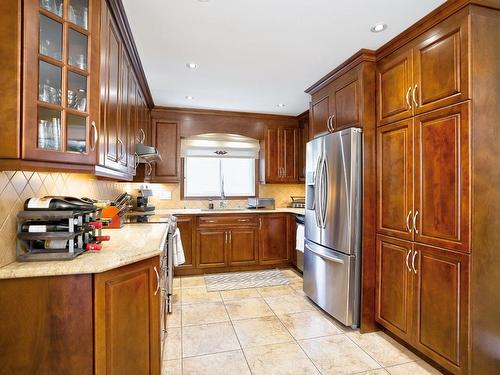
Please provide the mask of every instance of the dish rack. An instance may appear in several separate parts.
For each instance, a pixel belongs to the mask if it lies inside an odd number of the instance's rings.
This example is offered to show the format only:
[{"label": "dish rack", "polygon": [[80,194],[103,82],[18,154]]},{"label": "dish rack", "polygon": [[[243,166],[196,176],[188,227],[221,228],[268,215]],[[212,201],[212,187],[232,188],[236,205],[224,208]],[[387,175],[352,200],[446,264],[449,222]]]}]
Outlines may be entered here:
[{"label": "dish rack", "polygon": [[[78,231],[77,228],[82,227],[91,222],[100,222],[101,218],[101,210],[97,209],[92,211],[65,211],[43,210],[31,211],[27,210],[19,212],[17,216],[17,235],[16,256],[17,260],[23,262],[32,261],[71,260],[86,251],[85,246],[89,241],[89,237],[101,236],[101,228],[88,230]],[[36,232],[29,232],[21,230],[26,223],[32,225],[38,225],[35,223],[52,222],[57,222],[64,223],[67,221],[68,226],[67,231],[56,231],[48,232],[44,231]],[[67,243],[64,248],[40,248],[33,245],[37,242],[44,241],[59,241]]]}]

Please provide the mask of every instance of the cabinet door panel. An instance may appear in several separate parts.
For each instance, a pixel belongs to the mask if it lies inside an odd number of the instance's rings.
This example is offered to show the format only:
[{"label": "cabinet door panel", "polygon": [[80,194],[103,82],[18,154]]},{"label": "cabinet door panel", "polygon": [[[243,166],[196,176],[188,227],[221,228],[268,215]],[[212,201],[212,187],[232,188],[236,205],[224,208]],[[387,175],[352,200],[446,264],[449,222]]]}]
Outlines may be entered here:
[{"label": "cabinet door panel", "polygon": [[285,182],[294,182],[298,181],[298,170],[297,166],[298,150],[298,128],[284,128],[280,130],[280,150],[283,156],[282,161],[282,165],[283,175],[282,180]]},{"label": "cabinet door panel", "polygon": [[157,287],[157,280],[154,268],[159,269],[159,258],[155,257],[147,260],[95,275],[95,342],[96,350],[95,365],[97,373],[116,374],[160,374],[160,293],[154,294]]},{"label": "cabinet door panel", "polygon": [[287,220],[287,215],[274,215],[264,215],[260,217],[259,243],[260,260],[261,264],[266,264],[281,263],[289,259],[288,229]]},{"label": "cabinet door panel", "polygon": [[226,231],[212,230],[199,230],[197,236],[197,259],[199,268],[222,267],[226,265],[226,237],[227,239]]},{"label": "cabinet door panel", "polygon": [[412,49],[407,49],[394,53],[383,59],[377,64],[377,107],[378,125],[383,125],[412,116],[413,113],[410,100],[409,90],[412,86]]},{"label": "cabinet door panel", "polygon": [[178,182],[180,179],[180,142],[179,125],[175,122],[167,122],[155,121],[152,127],[153,143],[160,153],[163,159],[154,163],[152,181],[155,182]]},{"label": "cabinet door panel", "polygon": [[384,126],[377,129],[377,229],[378,233],[384,234],[404,239],[411,240],[413,236],[410,221],[413,202],[413,177],[412,173],[413,163],[413,147],[412,143],[413,119],[408,119],[397,123]]},{"label": "cabinet door panel", "polygon": [[334,84],[332,96],[333,98],[333,113],[334,117],[332,123],[335,131],[350,127],[361,127],[360,98],[360,84],[357,69],[350,72],[339,78],[339,82]]},{"label": "cabinet door panel", "polygon": [[419,242],[462,251],[469,251],[470,201],[469,120],[469,110],[468,103],[447,108],[415,117],[415,214],[417,214],[415,240]]},{"label": "cabinet door panel", "polygon": [[265,145],[266,148],[265,153],[265,182],[269,183],[276,182],[280,182],[281,177],[279,173],[279,169],[282,165],[282,153],[280,148],[279,129],[277,128],[266,128]]},{"label": "cabinet door panel", "polygon": [[258,250],[257,233],[255,229],[234,229],[230,231],[230,239],[229,262],[229,266],[246,265],[250,265],[258,263]]},{"label": "cabinet door panel", "polygon": [[385,327],[402,338],[409,339],[411,332],[411,288],[412,274],[408,265],[409,255],[412,250],[412,246],[410,242],[403,241],[377,236],[376,247],[376,320]]},{"label": "cabinet door panel", "polygon": [[468,74],[469,67],[468,46],[468,17],[461,12],[451,17],[430,30],[419,38],[414,49],[414,82],[417,86],[415,97],[418,105],[415,109],[415,113],[422,113],[469,99]]},{"label": "cabinet door panel", "polygon": [[309,135],[311,139],[319,135],[324,134],[329,132],[327,124],[330,113],[330,100],[329,96],[325,96],[316,102],[313,102],[311,106],[311,113],[310,133]]},{"label": "cabinet door panel", "polygon": [[416,336],[415,340],[417,349],[428,355],[446,368],[455,373],[459,367],[466,369],[468,338],[468,290],[469,256],[448,251],[415,244],[415,249],[418,253],[416,265],[417,272],[415,276],[414,291],[416,310],[415,318]]},{"label": "cabinet door panel", "polygon": [[194,268],[195,264],[194,254],[193,237],[193,233],[195,222],[195,217],[181,217],[177,216],[177,226],[180,232],[182,244],[184,252],[185,258],[185,263],[175,268],[181,269],[190,268]]}]

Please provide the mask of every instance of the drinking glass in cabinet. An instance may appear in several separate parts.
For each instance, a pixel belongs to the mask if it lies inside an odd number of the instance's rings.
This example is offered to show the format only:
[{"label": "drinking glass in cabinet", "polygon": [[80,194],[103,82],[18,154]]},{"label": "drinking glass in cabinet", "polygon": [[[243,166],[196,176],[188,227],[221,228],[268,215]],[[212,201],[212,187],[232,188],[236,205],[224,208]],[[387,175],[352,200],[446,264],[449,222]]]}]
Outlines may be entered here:
[{"label": "drinking glass in cabinet", "polygon": [[67,107],[77,110],[81,112],[85,112],[87,107],[87,99],[86,95],[87,91],[87,77],[73,72],[68,72],[68,80],[67,103]]},{"label": "drinking glass in cabinet", "polygon": [[71,0],[68,11],[68,15],[69,21],[85,29],[89,28],[88,27],[88,0]]},{"label": "drinking glass in cabinet", "polygon": [[63,17],[63,0],[40,0],[40,7],[50,12],[55,14],[60,17]]},{"label": "drinking glass in cabinet", "polygon": [[87,70],[87,59],[88,41],[87,36],[72,29],[69,29],[69,50],[68,63],[82,70]]},{"label": "drinking glass in cabinet", "polygon": [[61,68],[52,64],[50,64],[44,61],[39,61],[39,100],[45,102],[54,104],[61,105],[61,95],[62,91],[61,86]]},{"label": "drinking glass in cabinet", "polygon": [[40,54],[59,60],[61,60],[62,52],[62,24],[47,17],[43,15],[40,15],[39,45],[39,50]]},{"label": "drinking glass in cabinet", "polygon": [[86,136],[87,132],[86,125],[86,118],[84,117],[71,114],[67,114],[67,150],[72,152],[86,153]]},{"label": "drinking glass in cabinet", "polygon": [[61,116],[60,112],[55,110],[39,107],[38,114],[38,148],[52,150],[61,150]]}]

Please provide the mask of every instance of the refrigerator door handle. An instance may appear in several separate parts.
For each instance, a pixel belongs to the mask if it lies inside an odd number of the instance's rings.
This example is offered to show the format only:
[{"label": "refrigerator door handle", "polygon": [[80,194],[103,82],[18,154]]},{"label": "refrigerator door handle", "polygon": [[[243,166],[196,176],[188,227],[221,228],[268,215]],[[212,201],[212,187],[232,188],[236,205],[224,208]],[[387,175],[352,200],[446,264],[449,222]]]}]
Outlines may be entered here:
[{"label": "refrigerator door handle", "polygon": [[314,202],[314,208],[316,223],[317,227],[320,227],[320,217],[318,213],[318,212],[320,205],[320,188],[319,184],[320,184],[319,180],[320,170],[321,156],[320,156],[317,161],[317,162],[315,174],[314,195],[315,193]]},{"label": "refrigerator door handle", "polygon": [[322,228],[326,227],[327,206],[328,202],[328,190],[329,186],[328,181],[328,163],[326,155],[324,155],[322,163],[321,175],[320,177],[321,181],[321,185],[322,193],[321,191],[322,203],[322,211],[321,216],[322,224]]},{"label": "refrigerator door handle", "polygon": [[321,253],[316,251],[311,247],[307,244],[305,244],[305,248],[313,253],[318,256],[327,260],[338,263],[343,264],[344,264],[344,260],[324,254]]}]

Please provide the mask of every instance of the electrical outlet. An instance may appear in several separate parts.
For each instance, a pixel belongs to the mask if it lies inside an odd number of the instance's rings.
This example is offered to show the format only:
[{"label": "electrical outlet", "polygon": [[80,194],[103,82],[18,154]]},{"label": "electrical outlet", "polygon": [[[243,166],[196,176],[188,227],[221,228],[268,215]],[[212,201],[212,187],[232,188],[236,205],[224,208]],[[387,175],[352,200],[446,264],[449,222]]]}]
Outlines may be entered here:
[{"label": "electrical outlet", "polygon": [[160,194],[160,200],[170,200],[172,199],[172,195],[171,191],[161,191]]}]

